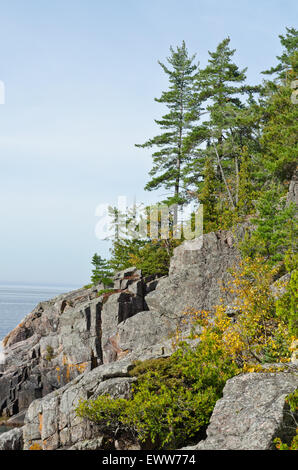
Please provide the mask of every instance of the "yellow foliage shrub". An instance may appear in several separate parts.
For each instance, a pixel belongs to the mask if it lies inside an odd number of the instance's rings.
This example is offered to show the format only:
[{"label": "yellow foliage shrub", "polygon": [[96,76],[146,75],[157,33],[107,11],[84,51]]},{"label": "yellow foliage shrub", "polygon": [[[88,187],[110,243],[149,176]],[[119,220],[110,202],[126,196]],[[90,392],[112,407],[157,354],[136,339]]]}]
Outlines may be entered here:
[{"label": "yellow foliage shrub", "polygon": [[[202,338],[212,329],[214,335],[225,352],[247,371],[251,368],[251,364],[270,362],[286,362],[290,360],[290,346],[293,340],[285,323],[276,314],[275,301],[270,287],[278,268],[271,268],[262,258],[251,259],[246,257],[232,273],[232,279],[224,289],[234,297],[233,306],[229,306],[229,315],[227,315],[227,308],[223,302],[215,307],[213,312],[202,311],[196,312],[188,312],[195,324],[199,324],[203,327]],[[231,317],[231,308],[235,311],[236,322]]]}]

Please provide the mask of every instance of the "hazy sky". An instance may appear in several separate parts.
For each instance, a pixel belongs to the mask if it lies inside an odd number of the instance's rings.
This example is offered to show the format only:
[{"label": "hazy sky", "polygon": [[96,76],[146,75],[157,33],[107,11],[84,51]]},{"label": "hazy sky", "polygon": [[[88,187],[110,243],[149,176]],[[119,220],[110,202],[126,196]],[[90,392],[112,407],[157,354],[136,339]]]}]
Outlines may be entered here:
[{"label": "hazy sky", "polygon": [[96,251],[106,256],[109,244],[95,238],[95,207],[101,203],[116,203],[118,195],[126,195],[130,201],[154,201],[158,195],[143,191],[151,165],[150,151],[135,148],[134,143],[142,143],[158,131],[153,120],[161,114],[160,104],[153,102],[167,86],[166,78],[157,62],[168,56],[169,46],[176,46],[185,40],[190,53],[196,52],[202,67],[207,63],[209,50],[213,51],[224,37],[231,36],[231,46],[237,49],[235,59],[241,67],[248,66],[248,82],[253,83],[261,81],[260,72],[274,64],[280,49],[278,34],[284,33],[286,26],[294,26],[297,15],[297,2],[293,0],[108,0],[8,0],[0,2],[0,78],[6,86],[6,101],[0,108],[0,234],[0,281],[57,283],[81,285],[89,280],[91,255]]}]

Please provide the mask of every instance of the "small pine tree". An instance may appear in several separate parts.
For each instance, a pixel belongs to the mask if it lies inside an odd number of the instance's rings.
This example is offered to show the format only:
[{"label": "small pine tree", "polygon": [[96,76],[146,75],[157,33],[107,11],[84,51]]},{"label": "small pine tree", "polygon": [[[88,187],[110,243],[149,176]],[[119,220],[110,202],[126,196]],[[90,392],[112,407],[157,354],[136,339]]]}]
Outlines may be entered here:
[{"label": "small pine tree", "polygon": [[95,253],[92,258],[91,264],[95,267],[92,271],[91,282],[94,284],[102,283],[105,287],[113,284],[113,282],[110,277],[113,275],[110,271],[109,267],[109,263],[99,255]]}]

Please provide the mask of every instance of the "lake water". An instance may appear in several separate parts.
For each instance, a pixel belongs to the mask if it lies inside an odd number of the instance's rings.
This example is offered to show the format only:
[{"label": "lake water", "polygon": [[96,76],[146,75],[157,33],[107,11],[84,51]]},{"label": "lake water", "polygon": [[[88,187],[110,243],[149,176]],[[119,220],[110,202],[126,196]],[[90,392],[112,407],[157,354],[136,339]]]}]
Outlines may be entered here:
[{"label": "lake water", "polygon": [[[36,306],[39,302],[48,300],[60,294],[73,290],[78,287],[72,286],[59,287],[53,286],[40,286],[18,285],[0,284],[0,345],[5,336],[21,322],[27,314],[29,314]],[[0,350],[0,363],[1,361],[1,348]]]}]

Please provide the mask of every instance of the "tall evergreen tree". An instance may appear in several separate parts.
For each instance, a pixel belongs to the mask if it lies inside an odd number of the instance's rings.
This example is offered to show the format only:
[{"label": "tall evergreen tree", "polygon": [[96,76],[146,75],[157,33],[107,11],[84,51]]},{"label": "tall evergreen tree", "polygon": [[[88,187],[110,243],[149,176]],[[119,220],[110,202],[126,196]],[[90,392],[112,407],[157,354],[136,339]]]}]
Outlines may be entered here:
[{"label": "tall evergreen tree", "polygon": [[298,31],[293,28],[287,28],[286,36],[280,35],[281,43],[283,47],[283,51],[282,55],[277,57],[278,65],[262,73],[273,76],[273,80],[267,80],[264,85],[263,90],[263,99],[260,105],[263,115],[263,133],[261,141],[263,148],[263,163],[271,175],[282,182],[286,182],[290,180],[297,166],[298,144],[298,108],[297,103],[293,102],[292,97],[293,92],[292,85],[298,78]]},{"label": "tall evergreen tree", "polygon": [[[194,182],[194,168],[197,175],[196,182],[200,189],[203,183],[205,162],[208,157],[216,166],[216,173],[219,183],[218,188],[221,198],[221,203],[232,210],[236,209],[239,196],[239,176],[242,159],[243,147],[246,145],[251,147],[255,141],[254,134],[256,123],[252,115],[251,108],[254,104],[254,93],[258,92],[258,87],[252,87],[245,84],[246,76],[246,69],[241,69],[232,61],[235,50],[230,49],[230,38],[226,38],[218,46],[215,52],[209,52],[210,58],[207,66],[197,74],[196,85],[198,100],[204,104],[209,119],[201,123],[188,138],[187,144],[193,148],[197,146],[197,153],[192,161],[185,171],[185,178],[186,184],[190,181]],[[189,179],[189,173],[193,175]]]},{"label": "tall evergreen tree", "polygon": [[155,99],[158,103],[165,104],[169,111],[160,120],[154,120],[163,132],[149,140],[143,144],[137,144],[136,147],[149,148],[154,147],[158,149],[152,154],[153,160],[153,167],[149,173],[151,177],[150,181],[146,184],[145,189],[150,191],[162,187],[171,192],[171,196],[168,197],[166,201],[170,204],[179,204],[184,202],[184,195],[181,186],[182,171],[185,164],[189,160],[189,155],[184,148],[184,141],[191,130],[195,122],[199,119],[200,109],[193,90],[193,83],[199,66],[194,63],[195,55],[189,56],[186,46],[184,40],[181,46],[176,49],[170,48],[171,55],[167,59],[169,66],[159,62],[164,72],[168,75],[169,83],[169,90],[162,93],[159,99]]}]

